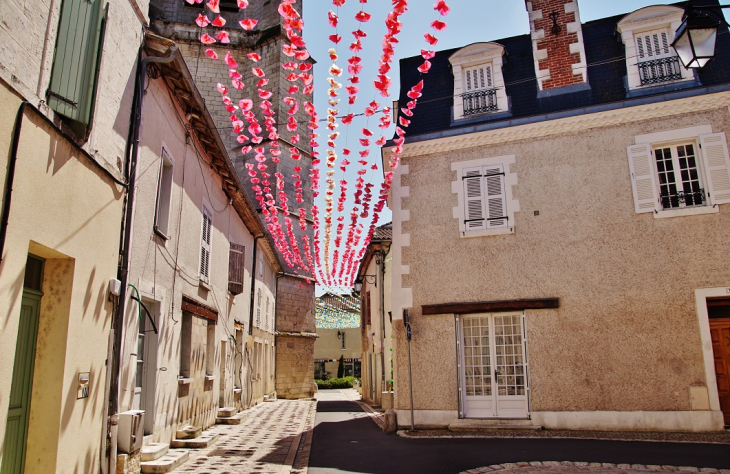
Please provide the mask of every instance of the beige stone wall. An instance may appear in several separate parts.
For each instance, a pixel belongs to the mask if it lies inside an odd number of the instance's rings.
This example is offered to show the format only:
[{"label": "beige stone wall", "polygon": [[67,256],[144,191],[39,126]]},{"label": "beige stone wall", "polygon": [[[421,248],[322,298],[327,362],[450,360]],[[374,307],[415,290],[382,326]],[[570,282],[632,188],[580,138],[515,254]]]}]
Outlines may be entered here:
[{"label": "beige stone wall", "polygon": [[[361,333],[360,328],[335,329],[324,329],[318,328],[317,333],[318,337],[314,344],[314,359],[333,359],[338,360],[341,356],[345,359],[360,359],[362,356]],[[337,377],[338,362],[325,362],[325,370],[330,373],[332,377]],[[345,350],[342,349],[342,341],[338,336],[338,332],[344,333],[345,341]]]},{"label": "beige stone wall", "polygon": [[[719,205],[719,214],[662,219],[635,213],[626,149],[637,135],[709,124],[714,132],[730,132],[728,109],[721,109],[481,147],[434,155],[407,158],[399,188],[409,188],[409,194],[398,198],[411,217],[400,224],[410,240],[401,240],[402,263],[411,270],[402,276],[402,288],[412,289],[413,359],[415,408],[425,410],[457,410],[456,352],[453,315],[421,316],[421,304],[560,297],[560,309],[527,311],[527,343],[533,411],[690,411],[690,386],[707,386],[694,293],[697,288],[730,287],[730,269],[724,257],[730,250],[726,230],[730,224],[730,205]],[[517,156],[511,171],[517,174],[518,183],[512,190],[522,209],[516,216],[514,235],[461,239],[452,210],[458,203],[450,184],[456,179],[450,163],[505,155]],[[396,408],[408,407],[406,344],[402,324],[394,324],[398,353]],[[402,295],[394,293],[393,300],[404,301]]]},{"label": "beige stone wall", "polygon": [[276,390],[278,398],[291,399],[311,398],[314,394],[313,352],[315,339],[311,337],[280,336],[276,337],[277,350],[276,365]]},{"label": "beige stone wall", "polygon": [[[112,304],[107,300],[109,280],[116,277],[123,190],[32,112],[26,112],[20,139],[7,238],[0,268],[0,344],[3,355],[0,359],[0,377],[7,382],[12,378],[23,282],[27,255],[31,253],[47,259],[32,393],[26,472],[98,472],[104,411],[107,346],[112,316]],[[0,91],[0,149],[9,150],[15,116],[20,104],[18,95],[3,84]],[[0,440],[4,440],[10,383],[0,384]],[[88,398],[77,399],[78,375],[90,372],[90,394]],[[0,156],[0,169],[7,169],[8,155]]]}]

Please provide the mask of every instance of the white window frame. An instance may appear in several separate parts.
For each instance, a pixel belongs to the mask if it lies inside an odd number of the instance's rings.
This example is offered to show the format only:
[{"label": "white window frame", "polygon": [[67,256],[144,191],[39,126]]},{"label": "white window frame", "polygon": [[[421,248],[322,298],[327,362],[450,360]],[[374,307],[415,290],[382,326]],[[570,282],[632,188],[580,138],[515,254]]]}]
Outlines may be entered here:
[{"label": "white window frame", "polygon": [[[641,59],[637,45],[637,37],[650,33],[666,31],[669,43],[673,40],[675,31],[681,26],[684,10],[673,6],[665,5],[660,5],[642,8],[624,17],[618,24],[617,29],[625,46],[626,62],[628,74],[627,78],[629,90],[643,89],[695,80],[694,73],[691,69],[685,68],[680,62],[679,67],[681,79],[654,84],[641,85],[639,62],[647,61],[648,57],[645,50],[645,57]],[[670,46],[670,52],[668,56],[676,56],[676,52]]]},{"label": "white window frame", "polygon": [[[210,283],[210,269],[212,265],[212,245],[213,217],[213,213],[210,209],[212,208],[204,202],[201,209],[201,240],[199,266],[199,280],[208,284]],[[205,261],[203,260],[207,257],[207,266]],[[206,216],[207,218],[207,230],[206,227]]]},{"label": "white window frame", "polygon": [[[452,163],[451,169],[456,172],[456,179],[452,183],[452,193],[457,195],[458,205],[453,208],[453,217],[458,220],[460,238],[466,238],[481,237],[499,235],[513,234],[515,229],[515,215],[520,209],[519,201],[514,198],[512,189],[517,183],[517,175],[510,171],[516,160],[515,155],[504,156]],[[468,207],[468,199],[466,195],[464,178],[468,176],[468,172],[477,168],[488,168],[490,167],[501,167],[503,173],[502,182],[505,213],[507,220],[506,225],[492,228],[485,226],[481,228],[468,229],[466,215]],[[487,204],[484,203],[485,217],[488,213]],[[482,186],[486,192],[486,181]],[[487,180],[482,173],[482,180]],[[485,191],[482,197],[487,197]]]},{"label": "white window frame", "polygon": [[158,174],[158,180],[156,200],[154,230],[167,240],[169,237],[169,225],[172,208],[171,208],[174,183],[174,161],[164,145],[163,146],[160,159],[160,166]]},{"label": "white window frame", "polygon": [[[494,43],[475,43],[459,50],[449,58],[454,76],[453,120],[467,119],[473,117],[509,111],[509,104],[502,72],[503,58],[505,51],[504,46]],[[485,89],[496,89],[497,110],[475,115],[465,116],[462,95],[467,92],[466,83],[466,71],[471,70],[478,67],[490,67],[492,75],[492,86]]]},{"label": "white window frame", "polygon": [[[719,204],[730,203],[730,156],[728,152],[727,138],[724,132],[714,133],[710,124],[694,127],[635,136],[634,143],[627,148],[630,175],[636,213],[652,213],[655,219],[678,217],[693,215],[719,213]],[[700,180],[705,190],[706,202],[705,206],[697,206],[680,208],[662,209],[659,192],[659,178],[656,162],[655,149],[694,142]]]}]

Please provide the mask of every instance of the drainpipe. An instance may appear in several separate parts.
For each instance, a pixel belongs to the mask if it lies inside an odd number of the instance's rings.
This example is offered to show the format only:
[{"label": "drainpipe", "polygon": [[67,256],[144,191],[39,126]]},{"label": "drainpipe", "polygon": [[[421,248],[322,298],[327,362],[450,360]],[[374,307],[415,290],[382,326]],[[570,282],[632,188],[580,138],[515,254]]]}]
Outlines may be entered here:
[{"label": "drainpipe", "polygon": [[[385,259],[390,250],[389,246],[387,250],[383,249],[385,244],[381,243],[381,249],[379,252],[380,264],[379,266],[381,286],[380,291],[380,298],[381,332],[381,353],[382,375],[382,390],[385,391],[386,387],[386,377],[385,354],[385,307],[384,301],[385,291],[385,283],[384,279],[385,275]],[[381,404],[382,402],[382,393],[381,395]]]},{"label": "drainpipe", "polygon": [[136,176],[136,171],[139,149],[142,109],[144,96],[146,71],[149,64],[170,64],[177,58],[179,51],[176,46],[171,46],[167,57],[148,57],[142,58],[142,49],[140,48],[137,74],[130,127],[131,140],[127,144],[127,199],[125,208],[124,225],[122,232],[122,246],[120,250],[120,259],[118,271],[118,277],[121,282],[122,293],[119,299],[117,314],[113,327],[115,348],[112,363],[112,378],[110,390],[110,405],[109,410],[111,416],[109,472],[115,472],[117,452],[117,426],[119,411],[119,391],[121,355],[123,340],[124,317],[126,306],[126,294],[129,281],[129,271],[131,255],[132,231],[135,198]]}]

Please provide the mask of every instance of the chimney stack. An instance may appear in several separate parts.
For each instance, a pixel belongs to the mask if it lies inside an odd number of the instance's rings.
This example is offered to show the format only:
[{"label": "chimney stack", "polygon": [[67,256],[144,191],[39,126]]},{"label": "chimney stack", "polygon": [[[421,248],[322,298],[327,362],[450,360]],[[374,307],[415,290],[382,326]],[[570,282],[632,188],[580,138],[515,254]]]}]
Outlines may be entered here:
[{"label": "chimney stack", "polygon": [[585,50],[577,0],[533,0],[525,2],[530,18],[531,35],[533,44],[533,54],[539,90],[543,92],[554,91],[551,95],[562,92],[555,89],[573,86],[563,91],[568,92],[581,89],[581,85],[588,86],[588,81]]}]

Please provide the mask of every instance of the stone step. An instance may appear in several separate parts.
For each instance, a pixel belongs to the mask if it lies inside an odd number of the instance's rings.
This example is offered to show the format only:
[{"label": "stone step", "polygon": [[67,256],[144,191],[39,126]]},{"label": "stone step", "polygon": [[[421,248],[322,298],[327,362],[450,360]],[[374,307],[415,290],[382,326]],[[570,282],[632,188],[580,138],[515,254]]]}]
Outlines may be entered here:
[{"label": "stone step", "polygon": [[201,436],[202,432],[202,427],[186,426],[176,431],[176,439],[182,440],[189,439],[193,439]]},{"label": "stone step", "polygon": [[176,439],[171,442],[171,447],[175,448],[196,449],[203,449],[209,447],[213,445],[217,442],[219,435],[214,433],[204,433],[199,436],[193,439]]},{"label": "stone step", "polygon": [[176,469],[186,462],[189,458],[189,452],[185,450],[174,450],[167,453],[163,456],[153,461],[141,462],[140,465],[142,473],[167,473]]},{"label": "stone step", "polygon": [[150,444],[143,446],[141,450],[141,462],[147,462],[154,461],[160,458],[168,453],[169,449],[169,444],[161,443],[150,443]]},{"label": "stone step", "polygon": [[228,417],[232,417],[237,414],[238,411],[236,407],[226,407],[224,408],[219,408],[217,416],[226,418]]},{"label": "stone step", "polygon": [[501,419],[461,419],[449,425],[448,428],[451,431],[469,431],[492,430],[540,430],[545,429],[541,426],[535,425],[529,420]]},{"label": "stone step", "polygon": [[218,416],[216,419],[216,424],[231,425],[239,425],[246,420],[248,415],[244,413],[239,413],[230,417],[226,417]]}]

